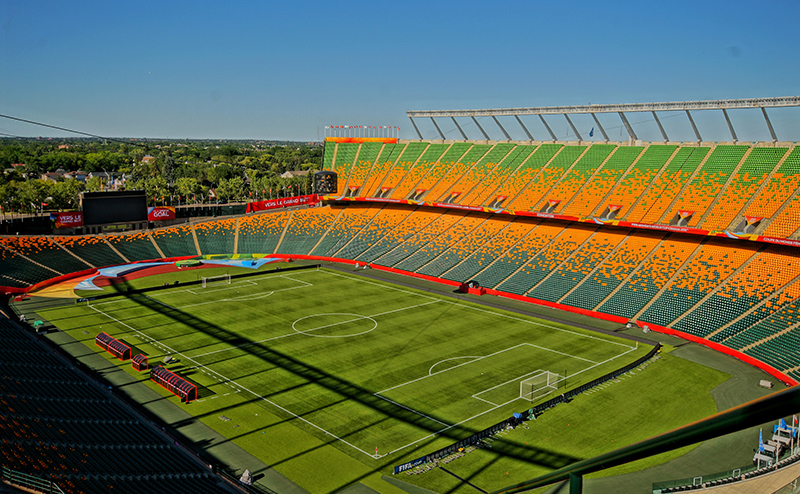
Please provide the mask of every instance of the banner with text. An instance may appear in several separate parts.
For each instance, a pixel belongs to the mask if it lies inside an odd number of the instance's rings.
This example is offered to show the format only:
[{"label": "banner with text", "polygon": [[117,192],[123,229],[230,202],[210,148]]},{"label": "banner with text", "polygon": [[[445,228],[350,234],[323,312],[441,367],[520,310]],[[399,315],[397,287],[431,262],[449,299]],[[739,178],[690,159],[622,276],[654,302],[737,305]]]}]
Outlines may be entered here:
[{"label": "banner with text", "polygon": [[305,205],[312,205],[318,203],[318,197],[315,193],[310,195],[306,195],[290,197],[253,202],[248,203],[247,206],[246,212],[251,212],[282,208]]},{"label": "banner with text", "polygon": [[60,228],[77,227],[83,225],[83,213],[79,211],[71,211],[73,212],[50,213],[50,219],[55,222],[55,228]]},{"label": "banner with text", "polygon": [[159,206],[155,207],[148,207],[148,221],[156,221],[171,220],[176,218],[176,212],[175,207],[169,206]]}]

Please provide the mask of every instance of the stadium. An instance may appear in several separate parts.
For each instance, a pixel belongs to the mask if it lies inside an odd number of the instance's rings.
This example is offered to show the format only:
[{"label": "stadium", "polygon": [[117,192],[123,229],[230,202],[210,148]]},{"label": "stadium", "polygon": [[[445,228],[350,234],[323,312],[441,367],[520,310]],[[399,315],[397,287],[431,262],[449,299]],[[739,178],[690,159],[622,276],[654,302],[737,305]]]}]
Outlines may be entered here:
[{"label": "stadium", "polygon": [[[798,479],[795,386],[800,378],[798,229],[800,146],[778,139],[766,109],[800,106],[799,97],[734,100],[407,113],[419,139],[403,140],[378,126],[330,126],[313,194],[228,207],[221,217],[174,218],[137,216],[130,211],[146,207],[133,194],[100,196],[84,203],[90,233],[0,237],[0,283],[9,300],[3,306],[0,387],[3,479],[38,492],[384,492],[672,492],[713,488],[776,492]],[[727,112],[736,108],[760,112],[773,140],[741,142]],[[692,114],[706,110],[723,112],[732,137],[727,141],[704,142]],[[655,112],[683,111],[697,140],[672,142]],[[626,114],[651,113],[664,140],[643,142]],[[597,114],[618,114],[628,138],[614,142]],[[558,140],[544,117],[565,116],[577,139]],[[536,140],[522,118],[538,117],[551,139]],[[594,124],[588,140],[581,136],[572,119],[590,116]],[[528,140],[513,140],[499,118],[520,124]],[[436,119],[450,119],[462,139],[447,139]],[[470,118],[483,139],[469,139],[458,119]],[[419,119],[431,119],[437,138],[422,138]],[[505,139],[492,140],[481,123],[495,123]],[[131,223],[130,231],[108,232],[103,224]]]}]

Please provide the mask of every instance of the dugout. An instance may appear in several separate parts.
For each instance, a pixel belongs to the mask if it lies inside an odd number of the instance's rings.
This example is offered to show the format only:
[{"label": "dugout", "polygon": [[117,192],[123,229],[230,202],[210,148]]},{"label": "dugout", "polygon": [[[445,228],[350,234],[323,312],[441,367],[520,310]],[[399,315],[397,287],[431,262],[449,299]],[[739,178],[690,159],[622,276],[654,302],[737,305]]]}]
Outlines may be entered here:
[{"label": "dugout", "polygon": [[127,360],[131,358],[131,348],[118,340],[101,331],[96,337],[95,340],[96,344],[119,359],[123,361]]},{"label": "dugout", "polygon": [[160,366],[156,366],[151,369],[150,379],[163,387],[180,398],[182,402],[188,403],[197,399],[197,386],[191,383],[185,379],[170,371]]},{"label": "dugout", "polygon": [[149,368],[149,364],[148,357],[142,354],[136,354],[132,359],[132,367],[136,370],[140,372]]}]

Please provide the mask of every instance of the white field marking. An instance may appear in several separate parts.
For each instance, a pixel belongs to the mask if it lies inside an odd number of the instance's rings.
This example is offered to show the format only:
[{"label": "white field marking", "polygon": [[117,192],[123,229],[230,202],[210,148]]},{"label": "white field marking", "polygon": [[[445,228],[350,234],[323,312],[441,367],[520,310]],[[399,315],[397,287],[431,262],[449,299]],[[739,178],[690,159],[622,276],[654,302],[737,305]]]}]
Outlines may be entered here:
[{"label": "white field marking", "polygon": [[[372,458],[377,459],[385,457],[403,450],[418,443],[438,435],[452,428],[465,423],[514,402],[515,401],[521,399],[518,397],[508,402],[501,404],[437,431],[381,455],[377,455],[367,452],[345,440],[329,432],[323,428],[317,425],[243,386],[237,382],[230,379],[209,368],[198,363],[191,358],[167,346],[109,315],[98,309],[91,306],[96,311],[119,323],[137,333],[144,339],[154,345],[163,348],[167,352],[175,354],[194,362],[197,366],[196,367],[204,369],[203,372],[210,376],[212,373],[223,378],[226,382],[225,384],[233,389],[237,392],[245,391],[257,398],[262,400],[317,429],[331,436],[358,451]],[[609,362],[625,355],[638,348],[638,341],[636,347],[630,347],[598,338],[597,338],[535,322],[526,320],[503,314],[498,314],[511,319],[518,320],[532,324],[591,338],[610,343],[613,343],[629,349],[627,351],[591,366],[568,377],[572,377]],[[425,298],[432,299],[429,303],[442,302],[449,303],[455,305],[461,305],[455,302],[423,295],[398,288],[393,287],[370,282],[365,280],[358,280],[365,283]],[[325,271],[328,274],[353,279],[339,274]],[[422,379],[429,376],[427,376],[396,386],[397,387]],[[458,364],[460,365],[439,372],[446,372],[446,371],[466,364]],[[492,312],[483,309],[473,308],[485,312]],[[301,281],[290,278],[288,278],[299,282]],[[463,307],[473,307],[462,305]],[[510,348],[515,348],[521,344]],[[506,350],[501,350],[498,354]],[[394,388],[388,388],[386,391]]]},{"label": "white field marking", "polygon": [[[457,368],[501,353],[527,345],[527,343],[520,343],[520,344],[500,350],[491,354],[489,354],[461,364],[458,364],[454,366],[439,372],[432,374],[435,375],[441,373],[450,371]],[[427,378],[433,376],[429,374],[397,385],[377,392],[375,394],[379,394],[413,383]]]},{"label": "white field marking", "polygon": [[375,396],[404,409],[405,409],[413,413],[426,418],[430,420],[438,423],[442,425],[447,426],[448,424],[444,422],[438,420],[411,408],[394,401],[382,396],[376,394]]},{"label": "white field marking", "polygon": [[[591,335],[584,334],[538,322],[524,319],[508,314],[499,311],[504,309],[497,309],[493,311],[479,307],[464,304],[442,298],[442,302],[478,311],[492,314],[533,325],[540,326],[586,338],[592,339],[628,348],[634,348],[621,343],[604,339]],[[392,286],[388,286],[367,280],[357,278],[353,278],[334,272],[324,271],[324,273],[349,279],[393,290],[425,297],[425,295],[417,294],[413,292]],[[638,347],[638,340],[635,345]]]},{"label": "white field marking", "polygon": [[572,355],[543,347],[526,342],[480,357],[474,359],[448,368],[444,370],[431,374],[426,375],[386,389],[376,392],[378,394],[398,388],[417,381],[431,377],[440,373],[447,372],[452,370],[478,361],[511,350],[524,346],[530,346],[542,350],[559,354],[563,356],[580,360],[597,365],[597,362]]},{"label": "white field marking", "polygon": [[[249,393],[255,397],[268,403],[301,421],[333,437],[356,450],[372,458],[377,458],[377,456],[361,449],[349,442],[329,432],[323,428],[298,415],[270,400],[254,392],[235,381],[209,368],[198,363],[191,358],[179,352],[164,345],[169,351],[197,364],[197,367],[202,367],[208,375],[215,375],[220,382],[225,381],[223,384],[234,389],[234,385]],[[142,333],[138,330],[97,309],[94,309],[98,312],[137,333],[147,340],[155,344],[160,342]]]},{"label": "white field marking", "polygon": [[229,284],[225,283],[226,286],[216,287],[211,286],[203,289],[200,292],[193,288],[186,289],[185,291],[192,294],[197,295],[204,293],[213,293],[221,291],[230,290],[239,288],[243,286],[255,286],[258,284],[250,280],[239,280]]},{"label": "white field marking", "polygon": [[509,380],[491,387],[472,395],[473,398],[476,398],[481,394],[488,392],[501,386],[503,386],[509,383],[522,380],[523,379],[534,374],[540,374],[546,371],[542,369],[537,369],[537,370]]},{"label": "white field marking", "polygon": [[[307,336],[325,338],[336,338],[353,337],[365,334],[371,332],[378,327],[378,322],[370,316],[362,316],[352,313],[322,313],[320,314],[314,314],[297,319],[292,325],[292,329],[297,333]],[[345,335],[320,335],[314,334],[311,332],[352,322],[362,321],[363,320],[367,320],[372,321],[373,325],[371,329],[357,333]],[[300,330],[296,328],[296,324],[300,321],[314,317],[325,316],[329,315],[334,315],[357,316],[356,318],[340,322],[333,323],[318,327],[307,329],[309,330]]]},{"label": "white field marking", "polygon": [[[427,439],[434,437],[452,428],[468,422],[481,416],[505,406],[521,399],[519,396],[514,399],[501,404],[480,413],[437,431],[431,433],[424,437],[388,452],[381,455],[377,458],[381,458],[396,453]],[[637,348],[632,348],[627,351],[604,361],[586,368],[567,377],[572,377],[604,364],[618,358],[635,350]],[[485,400],[479,400],[482,401],[489,403]]]},{"label": "white field marking", "polygon": [[[226,347],[226,348],[193,356],[192,358],[197,358],[213,354],[229,351],[236,349],[258,344],[273,340],[279,339],[304,333],[293,332],[273,337],[268,338],[254,342],[233,346]],[[363,319],[375,317],[422,306],[438,302],[440,300],[436,300],[413,306],[397,309],[390,311],[361,317],[347,321],[331,324],[333,325],[346,323]],[[310,329],[306,331],[313,331],[327,327],[332,325],[328,325]]]},{"label": "white field marking", "polygon": [[[369,331],[347,336],[356,336],[370,332],[377,327],[377,322],[372,318],[419,307],[439,302],[436,300],[420,304],[404,307],[366,316],[361,316],[356,314],[342,313],[333,313],[317,314],[306,316],[295,321],[292,326],[293,330],[300,334],[306,334],[307,336],[322,337],[343,337],[341,336],[330,336],[307,334],[311,332],[330,327],[366,319],[374,320],[375,326]],[[353,315],[358,317],[351,319],[314,328],[303,331],[295,329],[294,325],[301,320],[320,315],[332,315],[330,314],[341,315]]]},{"label": "white field marking", "polygon": [[198,358],[206,356],[224,352],[236,349],[246,346],[258,344],[266,342],[296,335],[298,333],[287,333],[282,335],[281,335],[260,340],[252,343],[248,343],[240,345],[234,346],[229,346],[225,348],[205,353],[192,356],[192,358]]},{"label": "white field marking", "polygon": [[[459,357],[453,357],[439,361],[432,365],[428,372],[428,375],[431,376],[436,373],[433,373],[432,372],[433,368],[440,364],[441,363],[452,360],[463,359],[477,359],[482,357],[480,356],[461,356]],[[437,373],[442,372],[444,371],[438,371]]]},{"label": "white field marking", "polygon": [[[555,353],[571,358],[582,360],[591,363],[596,364],[597,362],[591,360],[576,356],[563,352],[539,346],[534,344],[526,343],[527,345],[532,346],[539,349]],[[636,349],[631,347],[632,350]]]}]

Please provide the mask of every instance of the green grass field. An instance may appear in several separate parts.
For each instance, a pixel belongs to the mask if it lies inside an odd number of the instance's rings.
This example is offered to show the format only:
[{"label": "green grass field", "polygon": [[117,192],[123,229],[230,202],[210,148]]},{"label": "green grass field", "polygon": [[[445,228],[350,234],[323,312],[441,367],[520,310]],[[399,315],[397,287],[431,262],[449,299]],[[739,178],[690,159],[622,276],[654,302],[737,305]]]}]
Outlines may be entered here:
[{"label": "green grass field", "polygon": [[[39,311],[48,321],[90,347],[101,330],[131,345],[136,353],[146,353],[153,365],[169,355],[178,360],[167,367],[199,385],[198,401],[186,405],[123,363],[106,354],[107,359],[311,492],[333,492],[358,481],[382,492],[400,492],[379,478],[398,464],[452,443],[529,407],[531,402],[519,398],[521,380],[544,370],[566,376],[566,387],[576,387],[639,358],[651,348],[634,342],[330,270],[305,270],[272,273],[208,286],[182,286]],[[481,450],[453,463],[453,470],[491,490],[652,435],[653,426],[610,433],[612,425],[628,419],[635,425],[655,417],[642,411],[652,409],[660,395],[626,391],[624,383],[580,398],[530,424],[530,438],[523,430],[512,439],[499,441],[493,451]],[[714,412],[713,400],[701,400],[677,414],[675,406],[658,407],[658,432]],[[440,492],[461,489],[439,471],[400,479]],[[721,382],[723,374],[713,372],[695,379],[694,385],[701,393]],[[556,432],[562,413],[574,414],[575,429],[565,436]],[[661,360],[652,366],[668,376],[688,370]],[[663,392],[686,392],[686,384],[673,378]],[[594,426],[597,433],[580,440],[582,428]],[[534,446],[544,433],[556,442]],[[144,286],[146,279],[132,280],[132,286]],[[645,389],[656,381],[637,380]],[[541,401],[554,396],[541,389]]]}]

